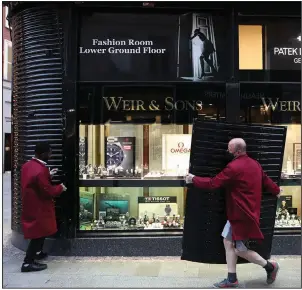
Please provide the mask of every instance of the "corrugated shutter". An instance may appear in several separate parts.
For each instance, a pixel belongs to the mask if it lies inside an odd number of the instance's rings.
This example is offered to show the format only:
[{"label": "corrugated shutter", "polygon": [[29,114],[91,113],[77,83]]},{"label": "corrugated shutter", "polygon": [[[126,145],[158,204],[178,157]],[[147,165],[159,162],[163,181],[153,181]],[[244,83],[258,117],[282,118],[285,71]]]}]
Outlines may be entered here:
[{"label": "corrugated shutter", "polygon": [[[257,160],[262,166],[267,175],[279,184],[280,181],[286,134],[286,127],[236,124],[196,121],[193,127],[190,166],[190,172],[195,175],[213,177],[221,171],[226,164],[223,160],[227,147],[229,141],[233,138],[243,138],[247,143],[247,152],[249,156]],[[202,191],[199,189],[189,188],[187,198],[185,223],[184,230],[182,259],[198,262],[206,263],[225,264],[225,252],[221,236],[221,233],[226,222],[226,216],[224,190],[220,189],[214,192]],[[264,192],[262,198],[260,225],[261,230],[265,238],[264,242],[260,245],[251,245],[253,249],[267,259],[270,257],[274,228],[276,208],[276,197]]]},{"label": "corrugated shutter", "polygon": [[[57,183],[63,181],[63,173],[62,169],[63,161],[63,121],[62,102],[63,86],[62,82],[63,70],[62,56],[63,38],[62,26],[56,11],[48,8],[41,7],[37,8],[28,8],[12,16],[13,65],[13,95],[12,99],[13,115],[13,159],[12,182],[12,229],[21,233],[21,225],[20,221],[21,213],[20,170],[22,165],[27,161],[31,159],[34,154],[34,150],[35,144],[39,141],[47,141],[52,145],[53,151],[52,157],[49,163],[50,168],[57,168],[60,170],[54,180]],[[57,205],[61,202],[57,200]]]}]

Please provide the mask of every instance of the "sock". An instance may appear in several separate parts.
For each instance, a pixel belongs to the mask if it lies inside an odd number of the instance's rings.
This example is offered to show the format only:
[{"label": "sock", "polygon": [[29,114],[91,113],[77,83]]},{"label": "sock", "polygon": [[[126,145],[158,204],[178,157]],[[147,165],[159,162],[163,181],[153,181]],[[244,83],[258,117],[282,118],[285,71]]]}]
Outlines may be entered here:
[{"label": "sock", "polygon": [[38,251],[40,252],[36,252],[37,256],[38,255],[43,251]]},{"label": "sock", "polygon": [[274,268],[273,264],[268,261],[267,260],[267,265],[263,267],[267,272],[271,272],[275,269]]},{"label": "sock", "polygon": [[228,273],[228,278],[229,282],[234,283],[237,281],[237,277],[236,273]]}]

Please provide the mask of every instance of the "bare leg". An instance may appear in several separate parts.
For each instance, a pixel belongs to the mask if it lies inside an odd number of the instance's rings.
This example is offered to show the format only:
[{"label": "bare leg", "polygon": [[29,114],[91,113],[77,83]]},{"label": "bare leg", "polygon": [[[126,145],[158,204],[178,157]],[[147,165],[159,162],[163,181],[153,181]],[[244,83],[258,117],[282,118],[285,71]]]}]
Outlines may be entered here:
[{"label": "bare leg", "polygon": [[236,266],[238,257],[235,251],[235,249],[232,241],[228,240],[229,239],[224,239],[224,245],[226,253],[226,259],[228,271],[228,273],[236,273]]},{"label": "bare leg", "polygon": [[205,75],[204,61],[204,57],[202,56],[200,56],[200,60],[201,70],[201,74],[200,79],[202,79]]},{"label": "bare leg", "polygon": [[213,62],[210,58],[206,58],[204,59],[211,68],[214,74],[218,73],[217,72],[216,68],[214,66]]},{"label": "bare leg", "polygon": [[243,258],[248,261],[255,264],[259,265],[263,267],[265,267],[267,263],[268,262],[257,253],[257,252],[249,250],[245,251],[238,251],[236,248],[235,250],[235,254],[242,258]]}]

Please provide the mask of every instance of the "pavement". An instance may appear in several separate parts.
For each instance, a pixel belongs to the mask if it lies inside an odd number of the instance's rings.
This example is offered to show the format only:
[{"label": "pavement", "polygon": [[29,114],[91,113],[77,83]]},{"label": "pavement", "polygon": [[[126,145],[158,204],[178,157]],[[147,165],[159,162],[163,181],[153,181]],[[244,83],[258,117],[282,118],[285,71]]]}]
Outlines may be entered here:
[{"label": "pavement", "polygon": [[[3,288],[118,288],[211,288],[214,283],[224,278],[226,274],[226,265],[210,265],[181,261],[179,257],[119,257],[49,257],[47,270],[34,273],[21,273],[20,268],[25,254],[11,245],[10,241],[11,231],[10,226],[11,208],[10,174],[3,174],[3,181]],[[261,267],[251,264],[239,265],[237,271],[240,284],[242,288],[301,288],[301,256],[278,256],[273,258],[279,261],[281,269],[277,281],[269,287],[265,282],[266,278],[265,272]]]}]

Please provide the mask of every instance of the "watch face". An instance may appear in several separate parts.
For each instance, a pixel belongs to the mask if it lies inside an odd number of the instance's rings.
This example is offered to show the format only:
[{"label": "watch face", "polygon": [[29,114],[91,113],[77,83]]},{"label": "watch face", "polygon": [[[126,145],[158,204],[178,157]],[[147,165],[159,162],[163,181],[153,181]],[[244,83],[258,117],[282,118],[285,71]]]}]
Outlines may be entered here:
[{"label": "watch face", "polygon": [[118,145],[114,144],[107,144],[107,166],[120,166],[123,161],[124,157],[124,153],[123,151]]}]

